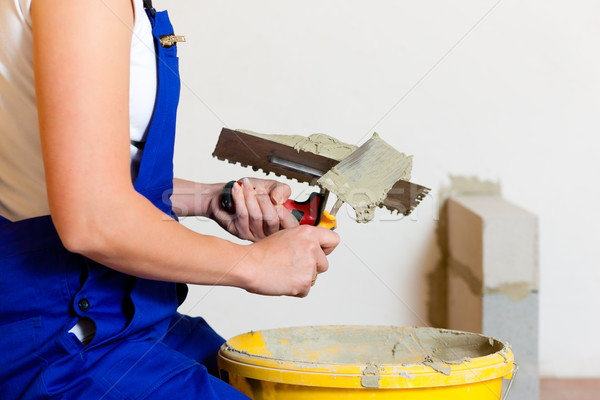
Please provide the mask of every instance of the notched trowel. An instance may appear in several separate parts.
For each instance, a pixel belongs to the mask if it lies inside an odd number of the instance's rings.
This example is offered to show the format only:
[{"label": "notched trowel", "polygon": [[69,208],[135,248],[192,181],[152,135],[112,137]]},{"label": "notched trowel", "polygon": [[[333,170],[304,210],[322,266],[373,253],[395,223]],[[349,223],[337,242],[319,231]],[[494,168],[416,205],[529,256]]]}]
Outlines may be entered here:
[{"label": "notched trowel", "polygon": [[369,140],[318,179],[317,183],[322,188],[334,193],[338,198],[338,208],[341,200],[354,208],[358,222],[365,223],[373,219],[375,208],[384,202],[393,186],[400,180],[407,181],[410,177],[412,166],[412,157],[399,152],[383,140],[375,133]]},{"label": "notched trowel", "polygon": [[[222,160],[270,173],[321,187],[321,191],[313,193],[305,203],[289,200],[284,204],[297,218],[301,223],[332,228],[336,227],[335,214],[343,202],[347,202],[356,210],[358,222],[369,222],[373,217],[375,207],[381,206],[408,216],[430,190],[426,187],[409,182],[411,163],[411,158],[399,152],[375,135],[360,147],[340,142],[326,135],[318,134],[308,136],[292,135],[267,135],[244,131],[239,131],[223,128],[212,156]],[[223,190],[222,205],[231,211],[231,183]],[[337,195],[338,200],[330,212],[324,211],[329,191]]]}]

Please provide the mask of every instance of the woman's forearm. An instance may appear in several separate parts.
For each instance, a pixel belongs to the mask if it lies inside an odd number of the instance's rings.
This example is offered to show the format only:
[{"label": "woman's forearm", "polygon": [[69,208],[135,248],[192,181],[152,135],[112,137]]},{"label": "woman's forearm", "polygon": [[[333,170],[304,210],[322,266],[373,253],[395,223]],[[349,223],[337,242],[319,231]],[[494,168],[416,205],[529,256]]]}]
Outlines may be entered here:
[{"label": "woman's forearm", "polygon": [[199,183],[177,178],[173,179],[173,193],[171,197],[172,205],[175,213],[179,216],[197,216],[210,217],[212,202],[217,200],[223,188],[224,183],[208,184]]},{"label": "woman's forearm", "polygon": [[59,229],[64,243],[69,250],[82,254],[112,268],[128,274],[150,279],[199,284],[233,286],[247,288],[249,283],[249,272],[246,267],[251,246],[243,246],[221,239],[196,233],[184,227],[157,209],[142,196],[132,191],[110,204],[94,208],[95,212],[85,216],[71,218],[69,222],[63,222]]}]

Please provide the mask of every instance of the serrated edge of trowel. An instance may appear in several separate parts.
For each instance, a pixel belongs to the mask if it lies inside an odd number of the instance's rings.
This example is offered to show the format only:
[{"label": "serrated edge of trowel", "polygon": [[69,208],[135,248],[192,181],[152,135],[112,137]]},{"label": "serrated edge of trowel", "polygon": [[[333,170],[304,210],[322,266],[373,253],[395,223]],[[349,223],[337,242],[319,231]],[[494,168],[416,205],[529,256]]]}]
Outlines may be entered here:
[{"label": "serrated edge of trowel", "polygon": [[[290,146],[257,136],[234,130],[223,128],[212,155],[216,158],[234,164],[238,163],[242,166],[251,168],[255,171],[261,171],[266,174],[271,173],[283,177],[316,186],[316,179],[337,164],[339,161],[309,152],[297,150]],[[318,174],[309,174],[299,169],[285,167],[272,162],[273,159],[281,159],[312,169],[319,170]]]},{"label": "serrated edge of trowel", "polygon": [[[397,182],[388,193],[386,199],[377,206],[381,208],[386,208],[391,211],[406,216],[410,215],[426,196],[430,193],[431,189],[411,182],[401,180]],[[398,189],[408,184],[410,188],[408,192],[410,208],[403,210],[393,205],[395,197],[393,191]],[[409,193],[414,190],[414,197]]]}]

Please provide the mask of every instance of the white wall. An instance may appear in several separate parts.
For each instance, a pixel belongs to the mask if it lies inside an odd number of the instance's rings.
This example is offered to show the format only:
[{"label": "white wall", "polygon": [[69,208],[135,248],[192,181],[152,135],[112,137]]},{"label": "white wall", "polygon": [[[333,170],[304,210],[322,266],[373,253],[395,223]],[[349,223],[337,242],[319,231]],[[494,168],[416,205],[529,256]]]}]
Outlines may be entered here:
[{"label": "white wall", "polygon": [[[188,42],[179,45],[183,83],[176,154],[176,174],[201,181],[227,181],[252,172],[210,158],[222,125],[268,133],[326,133],[359,145],[375,130],[400,150],[414,155],[413,181],[435,189],[411,218],[399,219],[381,211],[376,222],[358,226],[343,209],[339,222],[342,244],[330,258],[331,270],[322,276],[307,299],[265,298],[229,288],[193,288],[182,310],[205,317],[226,337],[253,329],[311,324],[426,324],[427,276],[438,260],[435,231],[438,202],[435,192],[449,182],[449,175],[471,175],[500,181],[506,198],[540,216],[541,317],[541,373],[547,376],[600,376],[600,346],[596,345],[600,296],[598,190],[600,109],[600,3],[593,1],[448,1],[352,0],[156,1],[157,8],[168,8],[178,34],[186,35]],[[228,237],[211,222],[188,218],[184,223],[201,232]],[[295,194],[307,188],[294,183]]]}]

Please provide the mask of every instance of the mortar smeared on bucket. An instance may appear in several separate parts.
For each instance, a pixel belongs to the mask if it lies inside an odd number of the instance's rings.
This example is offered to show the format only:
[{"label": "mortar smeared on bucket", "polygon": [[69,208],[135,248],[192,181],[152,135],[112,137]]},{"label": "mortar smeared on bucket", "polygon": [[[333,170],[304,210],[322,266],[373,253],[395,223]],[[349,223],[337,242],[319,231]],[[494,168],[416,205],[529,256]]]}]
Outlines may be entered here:
[{"label": "mortar smeared on bucket", "polygon": [[219,362],[222,378],[252,398],[286,399],[317,398],[320,393],[326,398],[345,398],[351,393],[353,398],[368,398],[374,394],[379,398],[393,398],[402,389],[403,399],[422,398],[418,391],[429,390],[440,396],[470,393],[467,397],[477,393],[476,399],[500,399],[503,377],[509,376],[513,370],[513,356],[509,347],[496,339],[477,334],[432,328],[369,326],[316,326],[310,327],[275,329],[247,333],[231,339],[220,349]]}]

